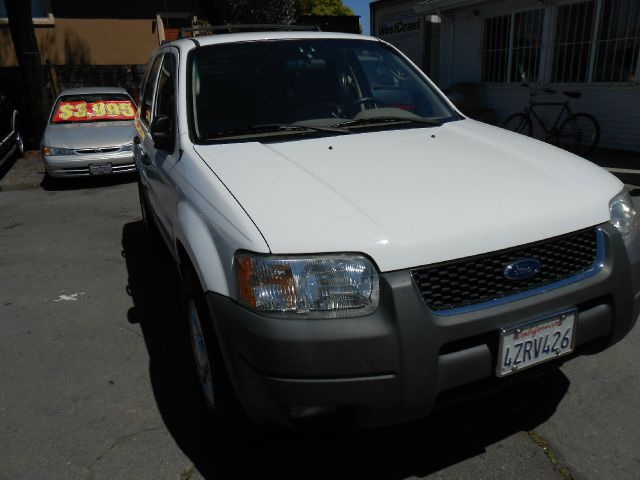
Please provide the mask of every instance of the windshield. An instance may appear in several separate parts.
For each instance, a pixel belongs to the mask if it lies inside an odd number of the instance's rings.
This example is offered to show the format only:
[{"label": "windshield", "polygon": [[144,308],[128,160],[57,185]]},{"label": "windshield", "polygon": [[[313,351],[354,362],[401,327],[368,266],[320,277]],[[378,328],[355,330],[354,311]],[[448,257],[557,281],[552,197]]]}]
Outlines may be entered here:
[{"label": "windshield", "polygon": [[110,121],[130,121],[134,120],[136,112],[136,108],[133,102],[129,96],[125,94],[92,94],[88,95],[71,95],[60,97],[57,102],[50,122],[56,124],[63,123]]},{"label": "windshield", "polygon": [[[427,127],[458,119],[458,115],[418,72],[392,50],[379,42],[359,40],[316,39],[312,40],[279,40],[223,44],[197,48],[192,54],[190,67],[191,127],[197,141],[268,139],[272,135],[283,136],[309,134],[339,134],[356,129],[369,128],[387,129],[403,127]],[[336,127],[333,131],[324,127]]]}]

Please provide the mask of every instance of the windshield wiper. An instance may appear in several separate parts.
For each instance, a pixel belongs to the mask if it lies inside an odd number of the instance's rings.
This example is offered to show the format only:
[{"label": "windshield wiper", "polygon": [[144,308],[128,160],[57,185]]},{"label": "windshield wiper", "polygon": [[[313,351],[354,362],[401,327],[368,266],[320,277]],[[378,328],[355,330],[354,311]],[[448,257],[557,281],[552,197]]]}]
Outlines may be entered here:
[{"label": "windshield wiper", "polygon": [[214,139],[247,136],[255,134],[259,134],[307,132],[324,132],[346,134],[352,133],[348,129],[337,126],[313,126],[293,124],[279,124],[265,124],[251,125],[222,130],[206,135],[206,139]]},{"label": "windshield wiper", "polygon": [[361,126],[383,124],[409,123],[422,124],[428,126],[441,126],[444,122],[440,120],[435,120],[423,118],[411,118],[399,116],[381,116],[379,117],[372,117],[356,119],[343,122],[333,125],[333,127],[339,127],[347,128],[355,126]]},{"label": "windshield wiper", "polygon": [[267,125],[259,125],[259,127],[270,127],[286,131],[288,130],[307,131],[316,131],[338,133],[352,133],[346,129],[339,126],[334,125],[322,126],[311,125],[295,124],[269,124]]}]

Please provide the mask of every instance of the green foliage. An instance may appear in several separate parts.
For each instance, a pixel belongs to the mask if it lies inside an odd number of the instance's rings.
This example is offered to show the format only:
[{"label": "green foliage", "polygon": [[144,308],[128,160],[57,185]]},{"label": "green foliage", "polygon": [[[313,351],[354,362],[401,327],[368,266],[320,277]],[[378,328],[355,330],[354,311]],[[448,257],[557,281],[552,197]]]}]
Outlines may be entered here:
[{"label": "green foliage", "polygon": [[336,15],[343,16],[354,15],[354,12],[343,4],[342,0],[297,0],[295,1],[299,16],[300,15]]},{"label": "green foliage", "polygon": [[202,11],[201,13],[210,23],[215,25],[228,24],[288,24],[294,22],[296,11],[296,0],[271,0],[267,2],[263,0],[209,0],[202,3],[201,7]]},{"label": "green foliage", "polygon": [[347,16],[354,15],[353,11],[344,5],[342,0],[271,0],[267,2],[263,0],[205,0],[198,3],[198,16],[207,23],[213,25],[236,24],[277,24],[281,25],[294,23],[299,16],[313,15],[322,16]]}]

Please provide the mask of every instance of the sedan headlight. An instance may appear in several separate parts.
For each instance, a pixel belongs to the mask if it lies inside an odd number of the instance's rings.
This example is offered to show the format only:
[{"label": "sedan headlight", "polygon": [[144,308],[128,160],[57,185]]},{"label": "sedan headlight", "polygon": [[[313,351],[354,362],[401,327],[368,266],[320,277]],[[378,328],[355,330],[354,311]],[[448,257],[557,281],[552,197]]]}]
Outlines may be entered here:
[{"label": "sedan headlight", "polygon": [[44,146],[43,145],[42,150],[43,155],[48,156],[71,155],[75,154],[75,150],[74,149],[70,149],[57,147],[52,147]]},{"label": "sedan headlight", "polygon": [[133,151],[133,143],[129,143],[131,144],[127,144],[120,147],[119,151],[122,152],[126,152]]},{"label": "sedan headlight", "polygon": [[379,280],[377,270],[365,256],[347,254],[291,257],[277,256],[264,256],[247,253],[237,253],[235,257],[235,269],[238,286],[238,296],[241,303],[258,312],[283,317],[303,317],[326,318],[361,316],[371,313],[377,309],[379,298]]},{"label": "sedan headlight", "polygon": [[627,191],[623,191],[612,199],[609,205],[611,218],[611,222],[620,232],[624,236],[626,236],[632,232],[636,227],[636,212],[631,197]]}]

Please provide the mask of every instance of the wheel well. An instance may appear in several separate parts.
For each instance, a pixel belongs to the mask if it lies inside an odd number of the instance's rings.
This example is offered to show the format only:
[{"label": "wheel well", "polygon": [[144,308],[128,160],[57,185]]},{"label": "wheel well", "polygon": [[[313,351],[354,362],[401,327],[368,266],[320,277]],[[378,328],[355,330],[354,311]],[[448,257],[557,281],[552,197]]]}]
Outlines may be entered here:
[{"label": "wheel well", "polygon": [[178,240],[176,244],[176,249],[178,261],[178,268],[182,281],[190,277],[193,279],[197,280],[198,278],[197,272],[190,257],[182,243]]}]

